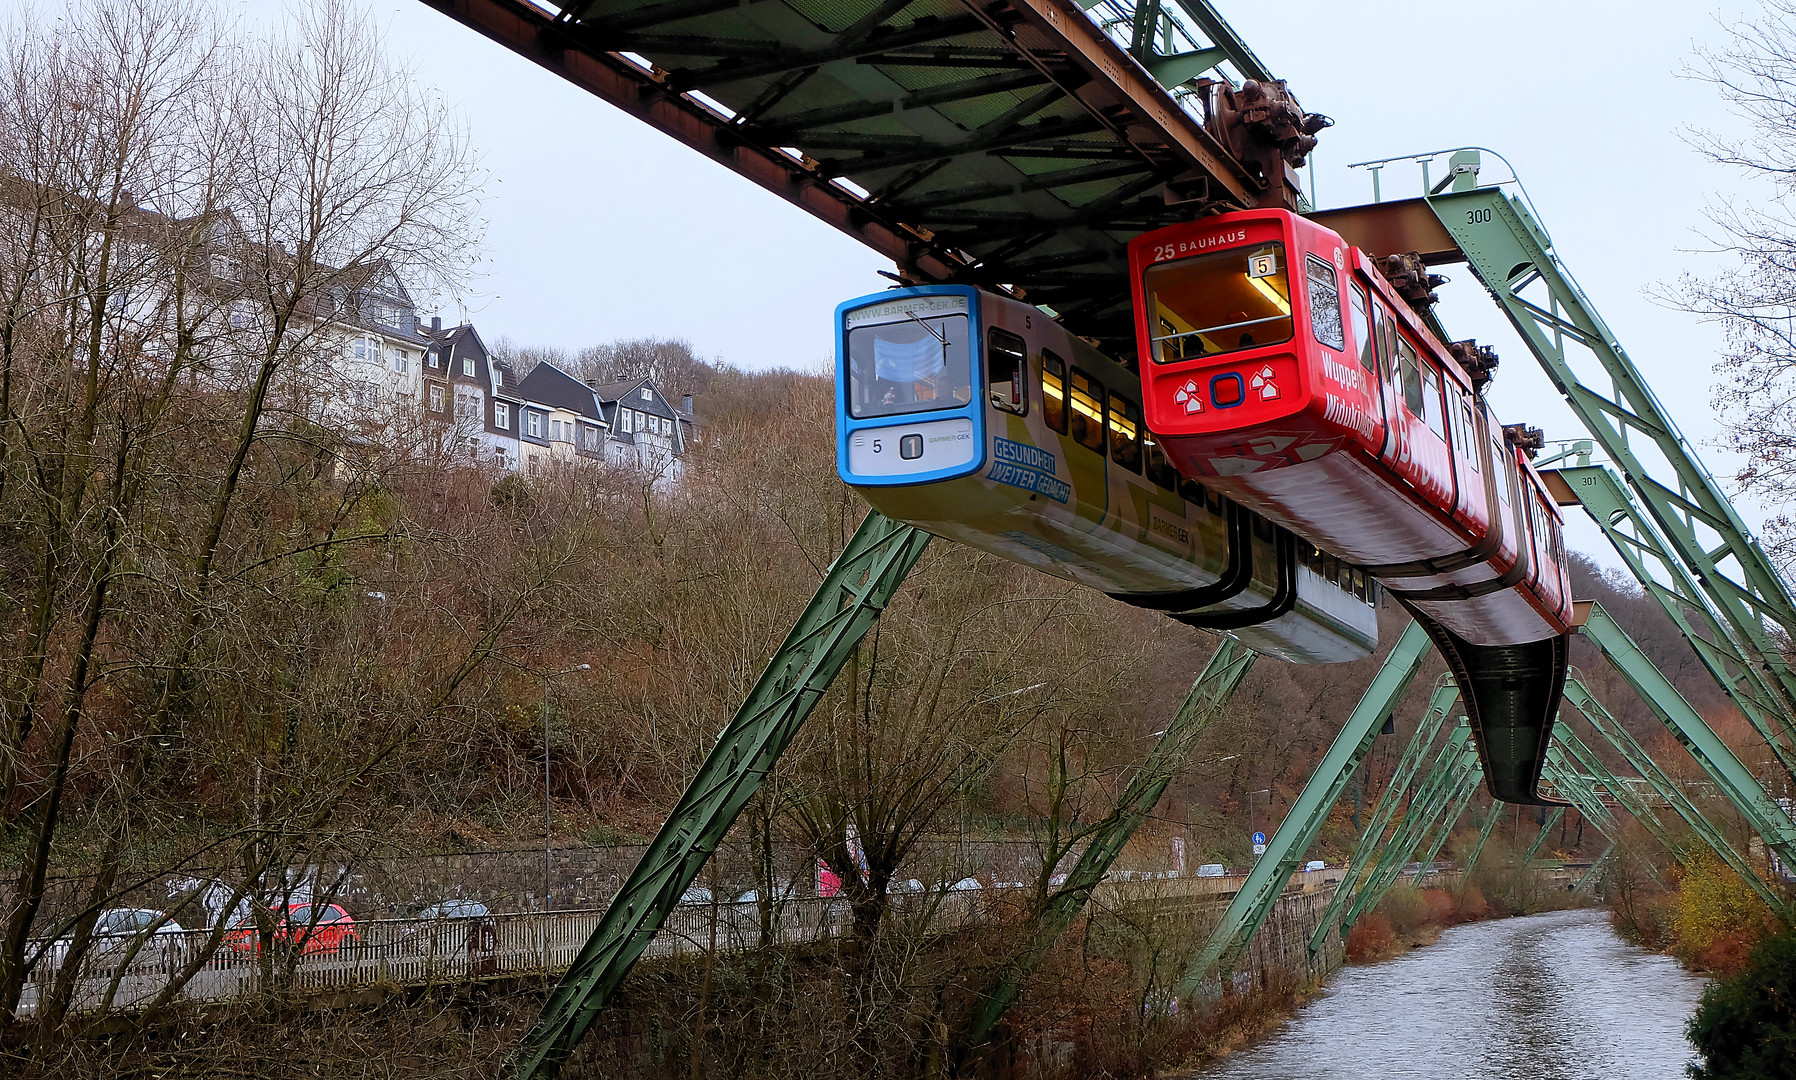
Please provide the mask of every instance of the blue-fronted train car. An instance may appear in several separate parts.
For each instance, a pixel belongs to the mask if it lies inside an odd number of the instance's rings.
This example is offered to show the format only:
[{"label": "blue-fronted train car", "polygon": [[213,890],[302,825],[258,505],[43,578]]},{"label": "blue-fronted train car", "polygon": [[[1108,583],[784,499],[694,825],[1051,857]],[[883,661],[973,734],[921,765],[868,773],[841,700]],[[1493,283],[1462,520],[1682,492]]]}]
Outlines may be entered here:
[{"label": "blue-fronted train car", "polygon": [[846,301],[836,311],[838,468],[842,479],[885,515],[1198,626],[1229,632],[1257,651],[1295,662],[1330,663],[1366,657],[1376,645],[1375,585],[1369,578],[1239,505],[1178,476],[1141,420],[1138,374],[1103,356],[1031,305],[967,286],[928,286],[895,289]]}]

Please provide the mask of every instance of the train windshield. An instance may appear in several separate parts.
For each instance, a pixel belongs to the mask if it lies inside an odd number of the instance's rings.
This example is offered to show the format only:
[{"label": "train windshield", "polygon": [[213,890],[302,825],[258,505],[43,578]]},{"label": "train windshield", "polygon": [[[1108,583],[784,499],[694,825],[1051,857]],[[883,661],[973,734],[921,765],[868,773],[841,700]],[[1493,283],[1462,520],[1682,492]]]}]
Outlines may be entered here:
[{"label": "train windshield", "polygon": [[972,399],[967,314],[941,312],[940,300],[958,300],[961,311],[965,311],[965,298],[923,297],[906,307],[890,302],[847,313],[847,341],[850,413],[858,419],[966,406]]},{"label": "train windshield", "polygon": [[1155,361],[1168,363],[1285,342],[1293,336],[1292,307],[1284,244],[1275,242],[1220,250],[1187,259],[1156,264],[1146,270],[1144,278],[1149,334]]}]

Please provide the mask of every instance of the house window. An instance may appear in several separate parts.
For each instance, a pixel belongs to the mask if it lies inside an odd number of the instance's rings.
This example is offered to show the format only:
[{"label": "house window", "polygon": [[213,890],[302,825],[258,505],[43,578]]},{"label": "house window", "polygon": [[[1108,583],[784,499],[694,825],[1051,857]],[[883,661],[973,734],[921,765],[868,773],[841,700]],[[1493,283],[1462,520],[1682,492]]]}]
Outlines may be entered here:
[{"label": "house window", "polygon": [[404,349],[395,349],[392,353],[393,368],[395,372],[404,373],[408,372],[409,362],[409,355]]},{"label": "house window", "polygon": [[641,399],[651,401],[653,400],[653,393],[650,387],[644,386],[639,391]]},{"label": "house window", "polygon": [[358,337],[353,340],[353,353],[355,358],[360,359],[366,359],[367,343],[364,338]]},{"label": "house window", "polygon": [[552,419],[550,423],[550,439],[553,441],[560,441],[562,437],[562,421]]},{"label": "house window", "polygon": [[509,430],[510,424],[509,406],[505,403],[496,402],[494,406],[494,426],[501,429]]},{"label": "house window", "polygon": [[436,349],[432,348],[426,353],[426,366],[432,368],[437,368],[439,365],[439,355]]},{"label": "house window", "polygon": [[467,440],[467,445],[468,455],[470,460],[477,460],[479,444],[477,439],[470,436]]},{"label": "house window", "polygon": [[446,395],[442,386],[438,385],[433,385],[428,388],[428,407],[431,412],[440,413],[444,412]]},{"label": "house window", "polygon": [[464,376],[475,376],[475,363],[472,356],[464,356],[462,363],[462,369]]},{"label": "house window", "polygon": [[619,416],[621,431],[625,433],[632,433],[632,423],[633,411],[619,409]]},{"label": "house window", "polygon": [[534,438],[542,438],[542,414],[534,412],[526,413],[527,421],[527,434]]}]

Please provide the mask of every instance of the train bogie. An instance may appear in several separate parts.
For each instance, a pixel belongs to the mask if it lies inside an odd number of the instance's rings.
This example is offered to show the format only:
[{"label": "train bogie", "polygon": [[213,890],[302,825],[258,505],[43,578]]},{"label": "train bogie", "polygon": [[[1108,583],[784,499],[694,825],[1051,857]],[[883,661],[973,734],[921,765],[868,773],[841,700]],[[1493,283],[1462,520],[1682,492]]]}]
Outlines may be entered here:
[{"label": "train bogie", "polygon": [[1180,477],[1166,462],[1136,400],[1136,377],[1027,304],[967,287],[903,288],[850,301],[837,308],[839,474],[882,514],[1200,626],[1227,630],[1257,650],[1299,662],[1338,662],[1363,657],[1376,645],[1376,621],[1370,579],[1304,546],[1288,533]]}]

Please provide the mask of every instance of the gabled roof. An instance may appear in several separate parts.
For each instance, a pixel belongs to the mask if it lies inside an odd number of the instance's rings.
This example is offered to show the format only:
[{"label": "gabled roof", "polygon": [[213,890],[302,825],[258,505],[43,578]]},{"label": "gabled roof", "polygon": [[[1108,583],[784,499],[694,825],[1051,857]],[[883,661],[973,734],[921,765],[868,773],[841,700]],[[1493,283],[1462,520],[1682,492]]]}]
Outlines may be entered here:
[{"label": "gabled roof", "polygon": [[527,400],[574,412],[599,423],[605,423],[605,416],[596,391],[585,383],[547,361],[541,361],[518,384],[517,392]]}]

